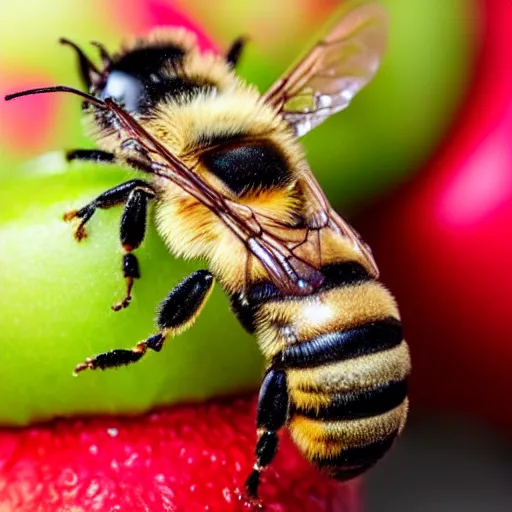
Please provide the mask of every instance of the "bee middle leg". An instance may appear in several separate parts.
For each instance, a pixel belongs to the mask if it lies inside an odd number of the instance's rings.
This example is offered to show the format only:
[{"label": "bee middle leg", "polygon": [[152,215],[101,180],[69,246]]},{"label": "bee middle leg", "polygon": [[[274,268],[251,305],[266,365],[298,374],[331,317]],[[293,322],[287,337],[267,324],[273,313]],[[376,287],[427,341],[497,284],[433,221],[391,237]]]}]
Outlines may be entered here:
[{"label": "bee middle leg", "polygon": [[287,422],[289,410],[289,399],[286,374],[284,371],[270,367],[267,371],[262,383],[259,394],[257,414],[257,427],[258,439],[255,450],[256,462],[251,473],[245,483],[246,496],[251,500],[257,500],[261,473],[273,460],[277,452],[279,440],[277,433]]},{"label": "bee middle leg", "polygon": [[87,369],[103,369],[113,368],[134,363],[141,359],[148,349],[158,352],[162,349],[165,340],[169,335],[174,336],[184,331],[194,323],[207,300],[213,287],[214,280],[212,274],[205,270],[200,270],[191,274],[174,287],[158,308],[157,323],[159,329],[158,333],[138,343],[131,349],[116,349],[87,358],[84,362],[76,366],[75,374]]}]

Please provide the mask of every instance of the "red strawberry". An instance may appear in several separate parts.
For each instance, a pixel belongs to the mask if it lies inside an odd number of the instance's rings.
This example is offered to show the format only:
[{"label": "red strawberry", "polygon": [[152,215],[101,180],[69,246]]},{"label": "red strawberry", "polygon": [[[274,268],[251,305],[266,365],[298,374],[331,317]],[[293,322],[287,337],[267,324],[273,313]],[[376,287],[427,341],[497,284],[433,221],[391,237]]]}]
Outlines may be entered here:
[{"label": "red strawberry", "polygon": [[[0,433],[0,510],[21,512],[36,511],[110,512],[117,511],[229,512],[254,510],[258,508],[247,503],[240,492],[254,462],[255,428],[255,399],[236,399],[194,405],[182,406],[132,419],[103,418],[76,420],[60,420],[53,423],[20,430],[5,430]],[[341,484],[328,479],[304,460],[287,436],[283,434],[281,446],[275,461],[265,473],[260,487],[262,504],[267,512],[355,512],[357,508],[357,483]]]}]

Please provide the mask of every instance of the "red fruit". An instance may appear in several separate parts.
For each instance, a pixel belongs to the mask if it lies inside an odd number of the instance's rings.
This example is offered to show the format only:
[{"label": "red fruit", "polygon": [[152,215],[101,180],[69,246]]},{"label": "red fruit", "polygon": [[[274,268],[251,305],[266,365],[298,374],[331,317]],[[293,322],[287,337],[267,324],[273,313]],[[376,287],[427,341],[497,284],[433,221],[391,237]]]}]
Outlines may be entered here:
[{"label": "red fruit", "polygon": [[[51,424],[24,429],[0,431],[0,510],[21,512],[108,511],[231,512],[252,510],[238,494],[254,463],[255,427],[255,400],[240,399],[229,401],[183,406],[133,419],[104,418],[81,420],[60,420]],[[283,434],[281,446],[275,461],[263,475],[260,490],[266,512],[353,512],[357,510],[356,493],[357,484],[340,484],[330,480],[308,464],[300,455],[287,436]]]}]

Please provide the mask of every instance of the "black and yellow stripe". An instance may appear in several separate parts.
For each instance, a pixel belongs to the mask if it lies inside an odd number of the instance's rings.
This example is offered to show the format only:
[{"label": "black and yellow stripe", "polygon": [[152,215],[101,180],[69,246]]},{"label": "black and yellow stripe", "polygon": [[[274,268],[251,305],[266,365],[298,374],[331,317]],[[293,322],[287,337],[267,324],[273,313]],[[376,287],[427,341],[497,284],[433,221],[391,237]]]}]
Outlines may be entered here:
[{"label": "black and yellow stripe", "polygon": [[257,336],[261,349],[273,367],[286,372],[290,404],[288,426],[293,440],[308,459],[333,477],[342,480],[354,478],[375,464],[388,450],[404,425],[408,407],[407,396],[407,380],[410,370],[409,350],[403,338],[402,327],[395,301],[386,288],[372,278],[360,264],[355,262],[343,262],[326,265],[320,269],[327,279],[315,295],[307,297],[285,297],[270,281],[254,284],[243,301],[239,296],[232,296],[232,307],[242,324]]},{"label": "black and yellow stripe", "polygon": [[[264,281],[253,284],[246,292],[246,297],[241,294],[233,294],[230,298],[232,310],[244,328],[250,333],[254,333],[256,326],[256,316],[263,305],[285,300],[297,300],[292,297],[286,297],[271,281]],[[325,278],[319,292],[330,290],[338,287],[342,287],[360,283],[370,280],[370,276],[363,266],[355,262],[344,262],[325,265],[320,269]]]},{"label": "black and yellow stripe", "polygon": [[380,320],[370,321],[359,326],[320,335],[306,341],[288,346],[273,357],[275,364],[280,367],[289,368],[311,368],[326,363],[369,355],[374,353],[393,348],[402,342],[402,330],[400,321],[392,317],[387,317]]}]

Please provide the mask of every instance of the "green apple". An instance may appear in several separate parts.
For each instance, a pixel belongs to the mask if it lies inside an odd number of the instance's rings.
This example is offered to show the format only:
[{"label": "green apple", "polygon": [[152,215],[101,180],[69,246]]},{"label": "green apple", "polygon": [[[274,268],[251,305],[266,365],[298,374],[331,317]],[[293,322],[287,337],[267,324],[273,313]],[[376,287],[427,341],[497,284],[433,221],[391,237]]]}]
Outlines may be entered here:
[{"label": "green apple", "polygon": [[[117,312],[111,311],[111,305],[123,296],[125,288],[121,270],[122,251],[119,240],[120,207],[98,211],[88,224],[88,237],[78,244],[73,237],[73,226],[61,219],[65,211],[84,205],[99,193],[133,176],[122,170],[90,165],[79,165],[69,169],[56,164],[37,162],[40,172],[27,174],[0,187],[0,310],[0,338],[3,349],[0,361],[0,423],[20,425],[53,417],[87,413],[136,413],[158,405],[181,401],[203,400],[209,397],[255,389],[261,377],[262,359],[254,340],[242,330],[229,309],[228,300],[217,287],[195,325],[177,338],[168,339],[161,353],[148,352],[136,365],[108,371],[88,371],[73,377],[73,368],[88,356],[115,348],[130,348],[138,341],[157,331],[154,325],[155,308],[177,282],[199,266],[174,259],[168,252],[151,222],[143,245],[136,253],[140,261],[142,278],[135,282],[133,301],[127,309]],[[59,167],[65,172],[50,172]]]}]

